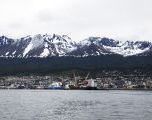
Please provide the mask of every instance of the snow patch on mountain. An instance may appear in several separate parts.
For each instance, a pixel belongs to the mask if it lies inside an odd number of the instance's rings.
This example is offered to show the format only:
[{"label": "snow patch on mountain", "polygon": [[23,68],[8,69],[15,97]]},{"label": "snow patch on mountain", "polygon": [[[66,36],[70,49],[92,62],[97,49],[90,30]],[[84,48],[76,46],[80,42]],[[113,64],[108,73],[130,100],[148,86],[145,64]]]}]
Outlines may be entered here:
[{"label": "snow patch on mountain", "polygon": [[25,57],[27,53],[31,50],[32,50],[33,46],[33,44],[31,42],[25,49],[23,53],[23,57]]},{"label": "snow patch on mountain", "polygon": [[5,55],[7,56],[9,53],[8,51]]},{"label": "snow patch on mountain", "polygon": [[16,52],[15,50],[12,54],[14,55]]},{"label": "snow patch on mountain", "polygon": [[48,49],[46,47],[41,54],[40,57],[47,57],[50,53]]},{"label": "snow patch on mountain", "polygon": [[[115,53],[125,56],[130,56],[139,54],[149,50],[151,46],[150,44],[148,45],[148,43],[144,42],[140,42],[126,41],[121,42],[123,41],[118,41],[120,42],[117,44],[118,45],[114,47],[106,46],[103,47]],[[142,47],[143,44],[147,44],[146,46]]]},{"label": "snow patch on mountain", "polygon": [[150,49],[148,48],[146,48],[143,50],[137,48],[131,49],[124,49],[123,45],[122,47],[112,47],[104,46],[105,48],[115,53],[125,56],[130,56],[139,54],[144,52],[148,50]]}]

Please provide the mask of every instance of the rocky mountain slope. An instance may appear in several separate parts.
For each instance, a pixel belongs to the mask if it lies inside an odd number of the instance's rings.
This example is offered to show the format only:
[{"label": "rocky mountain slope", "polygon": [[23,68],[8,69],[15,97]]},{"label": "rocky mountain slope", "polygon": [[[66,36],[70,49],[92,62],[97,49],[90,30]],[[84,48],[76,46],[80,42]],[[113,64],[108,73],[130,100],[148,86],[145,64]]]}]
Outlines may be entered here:
[{"label": "rocky mountain slope", "polygon": [[106,38],[94,37],[90,37],[86,39],[79,42],[76,42],[66,35],[59,35],[55,34],[49,35],[51,34],[40,35],[42,34],[38,34],[36,35],[23,37],[19,39],[14,39],[3,36],[0,37],[0,57],[17,57],[22,58],[35,57],[39,57],[44,58],[42,57],[62,56],[71,56],[80,57],[92,56],[109,55],[114,54],[124,56],[133,56],[137,55],[142,56],[147,56],[152,55],[152,44],[151,42],[143,41],[120,41],[112,39]]}]

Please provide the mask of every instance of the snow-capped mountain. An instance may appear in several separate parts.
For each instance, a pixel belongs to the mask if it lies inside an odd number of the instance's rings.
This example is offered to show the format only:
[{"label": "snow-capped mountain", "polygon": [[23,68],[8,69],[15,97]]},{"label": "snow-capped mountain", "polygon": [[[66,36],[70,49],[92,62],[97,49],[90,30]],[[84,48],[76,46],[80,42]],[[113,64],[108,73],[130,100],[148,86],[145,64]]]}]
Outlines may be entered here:
[{"label": "snow-capped mountain", "polygon": [[[77,49],[69,53],[70,55],[77,56],[84,56],[82,57],[91,56],[97,56],[101,55],[114,54],[118,54],[113,52],[114,51],[110,51],[110,50],[105,48],[103,44],[100,43],[101,40],[102,42],[102,40],[96,37],[91,37],[89,38],[79,42],[77,45]],[[113,44],[108,44],[111,45]]]},{"label": "snow-capped mountain", "polygon": [[141,56],[147,55],[151,55],[152,51],[152,44],[151,42],[143,41],[120,41],[112,39],[107,38],[95,37],[90,37],[77,43],[71,39],[71,38],[66,35],[62,35],[52,34],[53,35],[47,34],[43,35],[39,34],[36,35],[23,37],[19,39],[14,39],[3,36],[0,37],[0,56],[3,57],[22,57],[26,58],[31,57],[41,57],[62,56],[83,56],[81,57],[90,56],[108,55],[115,54],[124,56],[143,55]]},{"label": "snow-capped mountain", "polygon": [[146,52],[150,50],[152,46],[152,43],[151,42],[143,41],[120,41],[112,39],[106,38],[95,37],[91,37],[87,39],[80,42],[80,44],[81,46],[94,44],[98,46],[102,46],[106,51],[117,54],[125,56],[129,56],[136,55]]},{"label": "snow-capped mountain", "polygon": [[0,56],[3,57],[39,57],[59,56],[63,56],[67,54],[66,53],[73,51],[75,48],[76,50],[76,44],[75,42],[71,40],[71,38],[66,35],[62,35],[62,36],[54,34],[50,35],[45,34],[45,35],[38,34],[34,36],[29,36],[18,39],[13,40],[6,37],[0,37]]}]

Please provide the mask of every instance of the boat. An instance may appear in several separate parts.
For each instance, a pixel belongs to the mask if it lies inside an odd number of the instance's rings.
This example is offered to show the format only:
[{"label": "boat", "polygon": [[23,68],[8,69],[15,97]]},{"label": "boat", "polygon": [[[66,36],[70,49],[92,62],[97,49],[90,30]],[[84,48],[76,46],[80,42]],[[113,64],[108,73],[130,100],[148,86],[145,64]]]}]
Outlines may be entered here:
[{"label": "boat", "polygon": [[48,89],[57,90],[63,90],[64,89],[61,82],[54,82],[48,86]]},{"label": "boat", "polygon": [[97,82],[96,84],[95,80],[91,79],[87,80],[86,81],[85,79],[84,84],[81,88],[81,89],[88,90],[97,90]]}]

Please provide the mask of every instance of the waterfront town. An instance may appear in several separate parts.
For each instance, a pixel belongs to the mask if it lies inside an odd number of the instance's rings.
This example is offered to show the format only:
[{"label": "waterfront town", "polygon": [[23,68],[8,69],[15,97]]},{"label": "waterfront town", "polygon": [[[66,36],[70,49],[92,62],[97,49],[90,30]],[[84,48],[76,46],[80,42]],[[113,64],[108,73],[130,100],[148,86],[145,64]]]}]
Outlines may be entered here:
[{"label": "waterfront town", "polygon": [[0,79],[0,89],[51,89],[70,90],[74,90],[72,89],[79,90],[102,90],[106,89],[111,90],[123,89],[130,90],[143,89],[147,90],[152,89],[152,77],[151,75],[139,74],[138,75],[134,73],[135,74],[122,74],[116,71],[112,71],[114,72],[105,72],[103,75],[103,72],[98,74],[94,76],[89,72],[87,74],[79,75],[73,72],[74,73],[64,74],[66,73],[61,74],[57,74],[39,75],[17,75],[1,76]]}]

